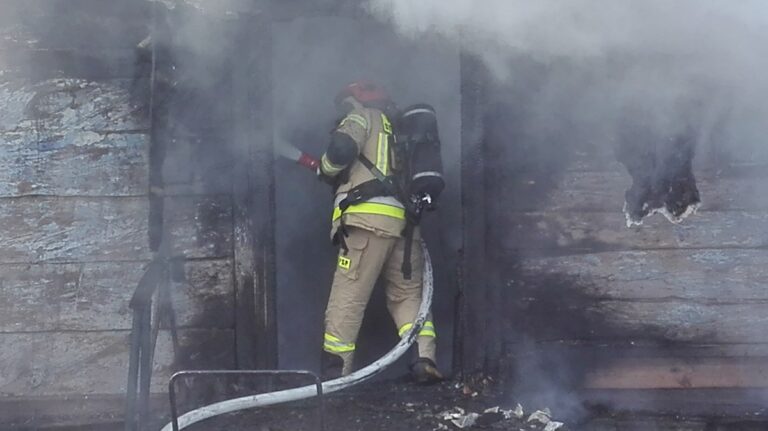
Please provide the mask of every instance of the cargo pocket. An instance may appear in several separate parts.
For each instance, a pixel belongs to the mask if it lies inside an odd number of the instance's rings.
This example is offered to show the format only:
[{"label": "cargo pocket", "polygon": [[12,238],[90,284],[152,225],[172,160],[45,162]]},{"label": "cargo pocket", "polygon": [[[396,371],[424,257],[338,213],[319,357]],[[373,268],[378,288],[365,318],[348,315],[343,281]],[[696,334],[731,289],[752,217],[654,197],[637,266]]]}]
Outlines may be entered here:
[{"label": "cargo pocket", "polygon": [[345,254],[343,250],[340,251],[338,258],[337,271],[352,280],[357,280],[359,276],[359,271],[360,261],[368,244],[368,237],[364,235],[353,235],[345,239],[348,250],[349,251]]}]

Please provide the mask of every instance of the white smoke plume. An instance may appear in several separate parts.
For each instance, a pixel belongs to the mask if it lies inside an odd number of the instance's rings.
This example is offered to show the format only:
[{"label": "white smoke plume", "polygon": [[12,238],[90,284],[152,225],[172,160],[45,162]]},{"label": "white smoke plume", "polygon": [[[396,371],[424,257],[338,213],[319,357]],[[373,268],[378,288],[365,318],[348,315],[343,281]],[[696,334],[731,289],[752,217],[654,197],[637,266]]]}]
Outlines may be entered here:
[{"label": "white smoke plume", "polygon": [[768,132],[763,120],[768,112],[763,103],[768,87],[768,4],[760,0],[729,1],[725,0],[611,0],[450,0],[369,0],[368,9],[378,18],[391,22],[401,34],[415,38],[435,34],[459,44],[465,49],[480,56],[498,79],[516,85],[526,85],[515,81],[515,69],[510,60],[521,56],[545,63],[564,61],[563,80],[553,82],[540,109],[546,110],[577,93],[579,112],[570,112],[580,122],[594,122],[596,127],[609,127],[615,114],[624,109],[640,109],[653,112],[657,127],[666,128],[687,122],[680,115],[690,115],[690,104],[699,105],[700,132],[706,139],[714,126],[723,128],[728,141],[745,154],[766,153],[756,139]]}]

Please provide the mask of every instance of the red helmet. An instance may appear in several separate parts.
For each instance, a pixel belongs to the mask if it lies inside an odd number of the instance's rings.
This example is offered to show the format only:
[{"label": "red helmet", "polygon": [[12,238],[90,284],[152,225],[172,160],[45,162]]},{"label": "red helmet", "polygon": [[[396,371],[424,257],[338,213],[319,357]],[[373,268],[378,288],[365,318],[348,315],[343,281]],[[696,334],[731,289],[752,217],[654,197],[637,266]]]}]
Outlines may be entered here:
[{"label": "red helmet", "polygon": [[348,97],[352,97],[365,106],[385,106],[391,102],[390,97],[384,89],[369,81],[356,81],[348,85],[340,91],[335,100],[336,104],[339,104]]}]

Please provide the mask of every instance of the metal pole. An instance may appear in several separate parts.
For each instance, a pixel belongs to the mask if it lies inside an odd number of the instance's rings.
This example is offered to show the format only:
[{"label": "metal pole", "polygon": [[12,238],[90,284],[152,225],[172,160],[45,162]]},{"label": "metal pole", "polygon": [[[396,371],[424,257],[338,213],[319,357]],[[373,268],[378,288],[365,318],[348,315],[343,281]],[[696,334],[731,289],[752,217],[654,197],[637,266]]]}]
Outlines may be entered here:
[{"label": "metal pole", "polygon": [[143,309],[140,332],[141,339],[140,341],[141,347],[139,367],[139,396],[138,400],[139,416],[139,431],[143,431],[149,416],[149,396],[152,372],[151,333],[151,305]]},{"label": "metal pole", "polygon": [[135,431],[136,427],[136,404],[137,398],[140,349],[140,332],[141,322],[143,318],[142,313],[142,309],[134,309],[133,314],[132,327],[130,339],[130,352],[125,414],[125,431]]}]

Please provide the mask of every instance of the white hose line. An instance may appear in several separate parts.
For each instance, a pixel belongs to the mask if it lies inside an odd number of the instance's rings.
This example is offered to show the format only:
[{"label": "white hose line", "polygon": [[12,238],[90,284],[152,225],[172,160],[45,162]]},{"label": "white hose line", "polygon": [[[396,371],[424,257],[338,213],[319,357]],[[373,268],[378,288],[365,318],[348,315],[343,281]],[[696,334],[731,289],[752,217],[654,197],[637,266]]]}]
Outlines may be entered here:
[{"label": "white hose line", "polygon": [[[424,255],[423,284],[422,301],[413,327],[406,332],[396,346],[384,356],[362,369],[343,377],[322,383],[324,394],[335,392],[352,386],[367,380],[394,363],[406,352],[415,341],[428,316],[431,305],[433,293],[433,273],[431,260],[423,239],[421,245]],[[178,421],[180,430],[207,419],[224,414],[258,407],[262,407],[310,398],[317,395],[317,385],[309,385],[303,387],[237,398],[216,403],[193,410],[179,417]],[[160,431],[173,431],[173,424],[169,423]]]}]

